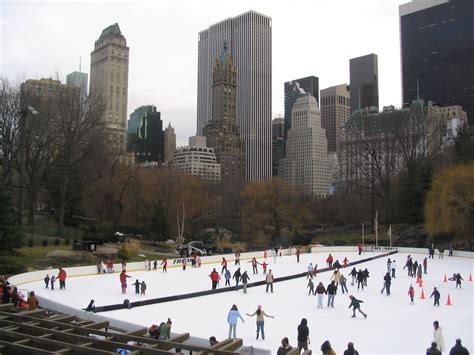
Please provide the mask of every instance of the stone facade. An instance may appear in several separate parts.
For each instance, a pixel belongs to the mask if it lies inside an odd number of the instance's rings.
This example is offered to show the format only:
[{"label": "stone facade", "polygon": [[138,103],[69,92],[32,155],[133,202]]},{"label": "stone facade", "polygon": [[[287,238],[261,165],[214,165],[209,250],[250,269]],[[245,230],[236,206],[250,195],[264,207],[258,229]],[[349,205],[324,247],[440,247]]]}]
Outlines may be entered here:
[{"label": "stone facade", "polygon": [[173,128],[169,122],[169,126],[165,129],[164,134],[164,157],[165,163],[169,163],[174,159],[174,155],[176,148],[176,136],[174,128]]},{"label": "stone facade", "polygon": [[213,148],[217,158],[217,162],[221,164],[221,179],[226,180],[241,180],[245,179],[245,144],[243,138],[241,138],[239,127],[236,123],[236,93],[237,89],[236,78],[236,69],[231,56],[227,51],[227,44],[225,43],[224,48],[219,58],[215,60],[212,90],[212,118],[203,129],[203,135],[206,136],[208,146]]},{"label": "stone facade", "polygon": [[128,89],[129,49],[117,23],[103,30],[99,38],[95,43],[94,50],[91,54],[90,87],[90,95],[100,98],[104,102],[105,108],[105,112],[100,121],[105,125],[110,143],[120,152],[125,152],[126,144],[127,111]]},{"label": "stone facade", "polygon": [[327,151],[327,142],[325,130],[321,126],[321,118],[318,103],[314,97],[309,94],[298,99],[294,105],[292,111],[291,128],[288,132],[288,137],[286,143],[286,158],[282,159],[280,165],[280,175],[289,185],[300,188],[304,191],[313,195],[318,198],[322,198],[328,195],[331,182],[331,166]]}]

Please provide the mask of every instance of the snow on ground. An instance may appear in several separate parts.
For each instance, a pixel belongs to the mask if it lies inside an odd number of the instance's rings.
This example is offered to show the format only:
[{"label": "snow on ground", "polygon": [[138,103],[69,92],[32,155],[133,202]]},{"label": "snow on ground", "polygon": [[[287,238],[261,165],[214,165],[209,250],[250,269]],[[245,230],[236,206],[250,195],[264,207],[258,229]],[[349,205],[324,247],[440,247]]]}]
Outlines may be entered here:
[{"label": "snow on ground", "polygon": [[[227,313],[233,304],[237,305],[245,320],[237,325],[237,336],[243,339],[244,344],[269,349],[275,354],[282,337],[289,337],[291,346],[296,346],[297,327],[302,318],[307,318],[310,331],[311,349],[317,353],[323,341],[329,340],[338,354],[342,354],[350,340],[361,354],[423,354],[433,339],[433,321],[438,320],[443,329],[447,354],[458,336],[470,352],[474,352],[473,327],[474,320],[473,303],[473,282],[468,282],[469,274],[474,272],[472,259],[453,257],[428,259],[428,275],[424,275],[423,289],[427,300],[420,300],[421,289],[403,268],[408,254],[396,254],[390,257],[398,264],[397,277],[392,280],[391,297],[380,293],[386,271],[387,257],[357,265],[357,269],[367,267],[370,272],[367,288],[363,291],[350,285],[349,268],[341,270],[348,280],[349,293],[364,301],[361,308],[369,315],[366,320],[358,313],[356,319],[351,318],[352,311],[348,309],[350,301],[347,294],[342,294],[339,287],[334,308],[317,309],[317,297],[308,294],[306,277],[274,284],[274,293],[265,293],[265,286],[248,288],[248,294],[243,294],[242,290],[159,304],[103,313],[101,315],[146,326],[159,323],[170,317],[173,322],[172,331],[176,333],[190,332],[192,336],[207,338],[213,334],[219,341],[228,337]],[[97,306],[120,303],[126,298],[132,301],[211,289],[210,273],[214,267],[220,272],[220,265],[216,263],[192,269],[189,264],[186,272],[179,268],[168,267],[168,273],[157,271],[144,271],[130,272],[129,286],[126,297],[121,293],[118,273],[113,274],[76,277],[67,279],[67,291],[45,290],[43,282],[32,282],[21,286],[34,291],[40,296],[78,308],[85,308],[92,298]],[[276,277],[304,272],[310,262],[324,268],[327,254],[302,254],[298,265],[295,256],[278,257],[275,264],[271,257],[266,260]],[[265,340],[256,340],[256,318],[244,315],[255,312],[258,305],[262,305],[265,312],[276,317],[265,321]],[[443,282],[444,275],[450,276],[455,272],[460,272],[464,279],[462,289],[456,289],[453,281]],[[147,296],[135,296],[133,283],[137,279],[147,282]],[[341,263],[345,255],[351,261],[373,256],[373,253],[365,253],[360,257],[355,253],[332,253]],[[247,270],[252,282],[265,279],[263,274],[253,275],[251,264],[241,259],[241,270]],[[441,296],[440,307],[434,307],[429,297],[435,285],[439,289]],[[330,283],[331,272],[325,272],[314,278],[315,286],[321,280],[326,287]],[[415,304],[411,306],[407,293],[411,282],[415,288]],[[425,255],[412,255],[420,264]],[[446,306],[448,293],[451,297],[452,306]],[[237,268],[229,261],[231,273]],[[219,287],[224,287],[224,278]],[[328,302],[325,295],[324,306]]]}]

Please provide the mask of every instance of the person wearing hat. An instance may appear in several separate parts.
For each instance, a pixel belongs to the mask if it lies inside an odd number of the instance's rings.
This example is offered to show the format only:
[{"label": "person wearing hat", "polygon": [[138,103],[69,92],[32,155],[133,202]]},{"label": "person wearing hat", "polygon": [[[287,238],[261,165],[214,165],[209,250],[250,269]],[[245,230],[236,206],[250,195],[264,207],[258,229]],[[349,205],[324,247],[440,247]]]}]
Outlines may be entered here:
[{"label": "person wearing hat", "polygon": [[431,345],[431,347],[426,350],[426,355],[441,355],[441,353],[437,348],[437,344],[436,342],[432,342]]},{"label": "person wearing hat", "polygon": [[461,343],[461,339],[457,338],[456,341],[455,346],[452,347],[450,351],[449,355],[469,355],[469,351],[464,347],[463,347]]},{"label": "person wearing hat", "polygon": [[256,315],[257,322],[256,323],[257,327],[256,334],[256,339],[259,339],[260,330],[261,332],[263,341],[265,339],[264,324],[264,317],[274,318],[274,316],[269,315],[264,312],[261,305],[258,305],[257,309],[255,312],[251,314],[247,313],[246,315],[251,317]]},{"label": "person wearing hat", "polygon": [[281,345],[278,349],[277,351],[277,355],[284,355],[286,354],[294,348],[290,346],[289,341],[287,337],[284,337],[281,341]]}]

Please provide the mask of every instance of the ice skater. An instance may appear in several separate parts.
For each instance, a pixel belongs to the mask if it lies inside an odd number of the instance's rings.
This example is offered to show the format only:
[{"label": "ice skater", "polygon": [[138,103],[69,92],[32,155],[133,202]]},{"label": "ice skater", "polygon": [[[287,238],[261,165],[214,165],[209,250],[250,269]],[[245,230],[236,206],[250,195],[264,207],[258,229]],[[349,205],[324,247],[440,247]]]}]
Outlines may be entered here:
[{"label": "ice skater", "polygon": [[299,263],[300,259],[301,250],[298,248],[297,247],[296,254],[295,252],[297,259],[297,263]]},{"label": "ice skater", "polygon": [[363,282],[365,287],[367,287],[367,285],[368,287],[367,280],[369,277],[369,272],[367,268],[365,268],[363,272]]},{"label": "ice skater", "polygon": [[411,283],[408,291],[408,294],[410,298],[410,303],[413,304],[414,304],[414,289],[412,284]]},{"label": "ice skater", "polygon": [[309,289],[308,295],[313,294],[313,295],[315,294],[314,285],[312,278],[310,278],[307,285],[307,289],[308,287]]},{"label": "ice skater", "polygon": [[225,286],[230,286],[231,274],[229,270],[227,270],[224,276],[225,280]]},{"label": "ice skater", "polygon": [[127,278],[131,278],[132,277],[126,274],[126,269],[123,269],[119,277],[121,284],[121,289],[123,294],[125,294],[127,289]]},{"label": "ice skater", "polygon": [[142,281],[142,282],[140,286],[141,295],[144,296],[145,296],[146,291],[147,287],[146,283],[144,282],[146,281]]},{"label": "ice skater", "polygon": [[352,279],[351,282],[351,286],[354,286],[355,284],[355,282],[357,278],[357,272],[355,267],[353,267],[353,268],[349,274],[348,275],[349,277],[350,275]]},{"label": "ice skater", "polygon": [[382,293],[383,293],[385,289],[386,291],[387,296],[391,295],[390,294],[391,278],[391,277],[389,272],[387,272],[384,277],[384,284],[382,289],[381,292]]},{"label": "ice skater", "polygon": [[273,289],[274,275],[272,274],[272,270],[269,270],[269,272],[266,277],[265,279],[266,283],[266,293],[268,293],[269,288],[271,291],[271,293],[273,293]]},{"label": "ice skater", "polygon": [[263,317],[274,318],[274,316],[269,315],[264,312],[261,305],[259,305],[254,313],[251,314],[247,313],[247,316],[251,316],[251,317],[256,315],[256,324],[257,328],[256,333],[256,339],[259,339],[259,335],[261,331],[262,338],[263,340],[265,339],[264,324],[265,322]]},{"label": "ice skater", "polygon": [[434,287],[434,289],[431,295],[430,296],[430,300],[433,296],[434,300],[434,302],[433,306],[439,306],[440,294],[440,293],[437,288],[438,287]]},{"label": "ice skater", "polygon": [[392,262],[390,258],[388,258],[387,263],[387,272],[389,272],[390,274],[391,270],[391,266]]},{"label": "ice skater", "polygon": [[327,265],[330,270],[332,268],[333,260],[334,260],[332,255],[330,253],[326,260]]},{"label": "ice skater", "polygon": [[235,253],[235,265],[240,265],[240,253],[241,252],[237,251]]},{"label": "ice skater", "polygon": [[317,308],[323,308],[323,300],[324,294],[328,293],[327,292],[322,282],[319,282],[318,286],[316,287],[316,291],[315,291],[318,298],[318,304]]},{"label": "ice skater", "polygon": [[443,334],[442,327],[439,326],[439,322],[438,321],[434,321],[433,324],[433,338],[437,345],[437,349],[442,353],[445,349],[444,338]]},{"label": "ice skater", "polygon": [[50,280],[49,274],[47,274],[44,279],[45,287],[45,288],[49,288],[49,284]]},{"label": "ice skater", "polygon": [[351,302],[348,308],[354,307],[353,308],[353,313],[352,318],[354,318],[356,317],[355,312],[356,310],[364,316],[364,318],[367,318],[367,314],[362,311],[359,304],[364,302],[361,300],[356,299],[354,296],[350,295],[349,297],[351,301]]},{"label": "ice skater", "polygon": [[297,329],[298,335],[297,334],[298,348],[299,349],[298,354],[302,352],[301,351],[303,348],[306,352],[308,349],[308,344],[310,343],[309,334],[309,329],[307,325],[307,320],[306,318],[302,318],[301,322]]},{"label": "ice skater", "polygon": [[153,265],[153,270],[156,271],[157,269],[157,264],[158,264],[157,260],[154,260]]},{"label": "ice skater", "polygon": [[335,281],[331,281],[331,282],[327,287],[326,291],[328,296],[328,300],[327,307],[330,308],[328,307],[334,308],[334,302],[337,291],[337,286],[335,285]]},{"label": "ice skater", "polygon": [[340,282],[341,290],[344,295],[345,292],[348,293],[348,290],[346,284],[347,280],[341,273]]},{"label": "ice skater", "polygon": [[254,274],[258,274],[258,269],[257,265],[258,263],[255,257],[252,257],[254,258],[250,261],[252,265],[253,273]]},{"label": "ice skater", "polygon": [[362,285],[362,291],[364,288],[364,271],[363,273],[362,269],[358,269],[360,270],[357,273],[357,288],[359,291],[359,289]]},{"label": "ice skater", "polygon": [[332,277],[331,275],[331,280],[334,280],[336,285],[336,289],[338,287],[340,280],[341,276],[341,272],[340,274],[339,269],[335,269],[335,272],[334,270]]},{"label": "ice skater", "polygon": [[162,268],[162,272],[167,272],[167,266],[168,262],[166,258],[164,258],[161,263]]},{"label": "ice skater", "polygon": [[461,273],[457,273],[455,277],[456,284],[456,288],[458,288],[458,285],[460,289],[461,287],[461,280],[464,280],[460,274]]},{"label": "ice skater", "polygon": [[443,245],[438,249],[439,253],[439,259],[444,259],[444,247]]},{"label": "ice skater", "polygon": [[250,279],[247,273],[247,271],[244,271],[241,276],[241,280],[243,285],[243,293],[247,294],[247,286],[249,280],[250,282]]},{"label": "ice skater", "polygon": [[427,274],[427,260],[426,256],[423,260],[423,264],[424,274]]},{"label": "ice skater", "polygon": [[235,339],[236,337],[236,329],[239,317],[244,324],[246,322],[238,310],[237,306],[234,304],[228,314],[227,321],[229,325],[229,334],[228,338],[232,338]]},{"label": "ice skater", "polygon": [[307,268],[307,278],[312,278],[313,276],[313,270],[314,270],[312,262],[311,264],[310,262]]},{"label": "ice skater", "polygon": [[182,261],[182,270],[184,271],[186,270],[187,262],[187,258],[183,258]]},{"label": "ice skater", "polygon": [[218,287],[217,286],[219,279],[219,275],[215,268],[213,268],[213,270],[209,276],[211,279],[212,286],[212,290],[214,290]]},{"label": "ice skater", "polygon": [[267,264],[265,260],[261,263],[257,263],[260,264],[262,267],[263,274],[266,274],[268,265],[268,262]]},{"label": "ice skater", "polygon": [[391,277],[392,275],[392,278],[396,278],[396,275],[395,277],[397,267],[396,260],[392,260],[391,269],[392,273]]},{"label": "ice skater", "polygon": [[221,274],[223,274],[226,270],[227,272],[227,261],[225,257],[222,258],[221,267],[222,265]]},{"label": "ice skater", "polygon": [[343,259],[343,264],[345,269],[346,268],[348,264],[349,260],[348,260],[347,256]]},{"label": "ice skater", "polygon": [[52,275],[50,280],[51,290],[54,290],[54,286],[56,279],[54,275]]},{"label": "ice skater", "polygon": [[237,290],[239,283],[239,282],[241,278],[242,274],[241,273],[240,267],[234,272],[233,277],[233,279],[235,279],[236,284],[235,286]]},{"label": "ice skater", "polygon": [[135,287],[135,294],[138,295],[140,294],[140,285],[141,285],[138,279],[137,278],[134,284],[133,284]]},{"label": "ice skater", "polygon": [[454,249],[452,244],[450,244],[449,247],[449,252],[448,256],[452,257],[453,255],[453,251]]}]

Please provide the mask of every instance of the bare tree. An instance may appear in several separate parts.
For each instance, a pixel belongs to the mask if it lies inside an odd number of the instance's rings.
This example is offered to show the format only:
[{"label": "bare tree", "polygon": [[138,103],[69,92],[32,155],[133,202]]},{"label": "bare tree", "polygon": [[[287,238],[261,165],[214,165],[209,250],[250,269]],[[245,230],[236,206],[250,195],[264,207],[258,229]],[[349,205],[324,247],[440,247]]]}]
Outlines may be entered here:
[{"label": "bare tree", "polygon": [[104,146],[105,138],[104,126],[100,123],[100,119],[104,113],[105,107],[102,100],[96,96],[90,96],[84,100],[80,100],[79,90],[75,88],[65,88],[65,90],[58,90],[54,98],[54,109],[58,135],[57,156],[54,173],[58,192],[57,200],[58,210],[58,222],[57,235],[63,235],[65,211],[68,203],[78,196],[88,184],[100,178],[101,174],[101,167],[104,163],[103,159],[107,153]]}]

